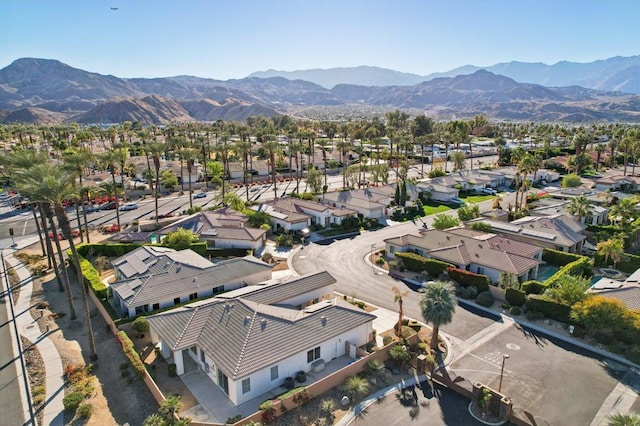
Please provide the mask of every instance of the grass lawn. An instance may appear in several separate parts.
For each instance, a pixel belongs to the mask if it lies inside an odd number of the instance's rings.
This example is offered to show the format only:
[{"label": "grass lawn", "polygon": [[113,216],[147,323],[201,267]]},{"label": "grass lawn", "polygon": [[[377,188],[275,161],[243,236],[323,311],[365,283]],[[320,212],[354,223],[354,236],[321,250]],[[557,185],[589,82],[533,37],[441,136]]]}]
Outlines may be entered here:
[{"label": "grass lawn", "polygon": [[423,205],[423,209],[425,213],[426,216],[437,214],[450,210],[452,210],[452,208],[445,205],[439,205],[435,206],[427,205]]},{"label": "grass lawn", "polygon": [[459,195],[459,198],[463,200],[468,203],[477,203],[482,202],[488,200],[494,199],[496,197],[493,195]]}]

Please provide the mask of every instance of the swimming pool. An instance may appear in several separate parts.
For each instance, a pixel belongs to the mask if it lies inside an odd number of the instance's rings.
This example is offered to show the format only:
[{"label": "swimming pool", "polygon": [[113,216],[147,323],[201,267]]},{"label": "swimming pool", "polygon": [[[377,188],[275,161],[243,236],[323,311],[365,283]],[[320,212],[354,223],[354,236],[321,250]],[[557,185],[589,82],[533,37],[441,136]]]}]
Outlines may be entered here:
[{"label": "swimming pool", "polygon": [[554,266],[548,265],[541,265],[538,270],[537,279],[537,280],[541,282],[545,282],[547,280],[558,271],[559,268]]}]

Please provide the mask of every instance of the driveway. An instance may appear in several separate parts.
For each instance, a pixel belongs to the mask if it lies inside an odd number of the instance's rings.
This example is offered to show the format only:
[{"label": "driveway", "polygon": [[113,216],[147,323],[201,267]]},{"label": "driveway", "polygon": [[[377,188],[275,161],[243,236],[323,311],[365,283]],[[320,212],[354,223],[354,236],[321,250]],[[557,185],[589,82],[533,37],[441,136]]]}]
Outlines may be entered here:
[{"label": "driveway", "polygon": [[469,400],[439,384],[435,384],[433,393],[429,384],[423,382],[420,387],[410,386],[404,392],[400,391],[390,394],[366,408],[351,424],[352,425],[407,425],[413,424],[418,425],[441,426],[478,426],[483,424],[475,419],[468,413]]}]

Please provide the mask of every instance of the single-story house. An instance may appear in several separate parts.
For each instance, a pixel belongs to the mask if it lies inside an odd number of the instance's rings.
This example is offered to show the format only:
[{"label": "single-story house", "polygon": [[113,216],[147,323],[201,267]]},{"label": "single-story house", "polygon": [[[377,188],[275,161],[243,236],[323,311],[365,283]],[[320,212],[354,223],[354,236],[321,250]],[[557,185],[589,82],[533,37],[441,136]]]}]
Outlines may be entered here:
[{"label": "single-story house", "polygon": [[387,257],[393,260],[396,252],[412,252],[424,257],[435,259],[452,264],[458,268],[479,274],[484,274],[493,282],[499,282],[501,273],[510,273],[518,277],[521,282],[536,278],[542,254],[543,248],[535,245],[517,241],[494,234],[462,228],[454,228],[446,230],[429,229],[420,233],[420,235],[408,234],[384,240]]},{"label": "single-story house", "polygon": [[331,206],[337,209],[348,209],[362,215],[367,218],[383,218],[386,214],[387,197],[371,192],[372,187],[367,189],[346,191],[333,192],[325,193],[322,202]]},{"label": "single-story house", "polygon": [[638,269],[626,279],[622,281],[604,277],[599,280],[587,290],[587,292],[598,295],[617,300],[625,304],[626,307],[631,310],[640,310],[640,269]]},{"label": "single-story house", "polygon": [[301,215],[306,217],[305,224],[302,229],[311,225],[317,225],[322,227],[326,227],[332,224],[341,225],[344,218],[350,216],[356,216],[357,212],[350,209],[337,209],[325,203],[288,197],[285,197],[265,203],[256,209],[267,212],[272,218],[272,222],[275,228],[280,228],[289,231],[299,229],[299,224],[303,222]]},{"label": "single-story house", "polygon": [[227,207],[212,211],[202,211],[186,217],[160,229],[156,233],[162,238],[168,234],[180,228],[190,230],[199,235],[200,241],[206,242],[209,248],[234,248],[258,251],[264,247],[266,240],[266,230],[248,227],[248,216]]},{"label": "single-story house", "polygon": [[[539,206],[530,210],[530,213],[535,216],[546,216],[560,214],[565,214],[576,219],[577,221],[577,217],[567,212],[567,208],[571,202],[567,200],[547,199],[540,199],[535,203]],[[590,204],[589,213],[581,218],[582,224],[603,225],[607,223],[609,209],[599,205]]]},{"label": "single-story house", "polygon": [[116,281],[110,284],[109,291],[115,308],[124,317],[130,317],[183,303],[192,300],[213,295],[271,279],[272,270],[271,266],[251,256],[232,259],[214,264],[190,249],[177,251],[163,247],[142,246],[125,255],[118,258],[112,262],[115,271]]},{"label": "single-story house", "polygon": [[630,192],[636,191],[640,186],[640,177],[636,176],[631,176],[616,176],[606,177],[599,179],[595,180],[595,188],[601,190],[617,191]]},{"label": "single-story house", "polygon": [[428,193],[428,198],[433,199],[431,200],[446,202],[453,198],[458,197],[459,193],[459,190],[453,187],[438,184],[429,182],[422,182],[417,185],[420,192]]},{"label": "single-story house", "polygon": [[285,290],[286,295],[281,297],[280,284],[243,296],[199,302],[148,317],[151,337],[163,356],[175,363],[178,375],[184,374],[184,357],[188,356],[199,365],[211,381],[213,386],[218,386],[236,406],[284,384],[286,379],[295,377],[300,370],[306,372],[322,368],[325,363],[346,354],[355,357],[355,348],[371,341],[374,316],[349,304],[339,298],[333,297],[309,305],[302,303],[302,309],[282,303],[300,298],[309,300],[311,296],[304,296],[308,288],[325,288],[326,277],[317,274],[307,279],[316,283],[310,286],[301,282]]},{"label": "single-story house", "polygon": [[491,226],[491,232],[501,235],[513,240],[525,242],[552,249],[561,251],[577,253],[581,251],[583,241],[586,239],[584,232],[585,226],[569,216],[562,214],[556,214],[547,216],[527,216],[512,222],[508,223],[482,218],[475,219],[467,223],[479,222],[483,222]]}]

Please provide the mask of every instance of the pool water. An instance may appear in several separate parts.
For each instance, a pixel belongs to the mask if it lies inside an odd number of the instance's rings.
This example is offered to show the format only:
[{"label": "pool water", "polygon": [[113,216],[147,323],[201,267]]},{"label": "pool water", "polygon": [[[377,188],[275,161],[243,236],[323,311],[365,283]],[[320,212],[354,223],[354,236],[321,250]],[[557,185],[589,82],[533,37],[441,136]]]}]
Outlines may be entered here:
[{"label": "pool water", "polygon": [[590,286],[591,287],[600,280],[603,276],[604,275],[594,275],[591,281]]},{"label": "pool water", "polygon": [[537,280],[541,282],[545,282],[547,280],[558,271],[559,268],[554,266],[549,265],[539,266],[537,277]]}]

